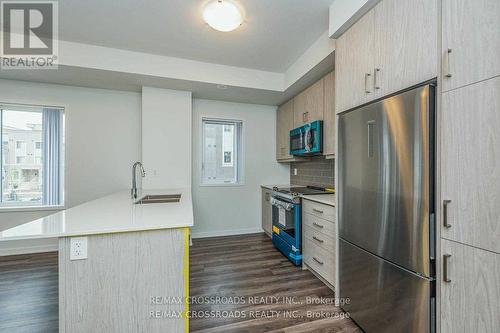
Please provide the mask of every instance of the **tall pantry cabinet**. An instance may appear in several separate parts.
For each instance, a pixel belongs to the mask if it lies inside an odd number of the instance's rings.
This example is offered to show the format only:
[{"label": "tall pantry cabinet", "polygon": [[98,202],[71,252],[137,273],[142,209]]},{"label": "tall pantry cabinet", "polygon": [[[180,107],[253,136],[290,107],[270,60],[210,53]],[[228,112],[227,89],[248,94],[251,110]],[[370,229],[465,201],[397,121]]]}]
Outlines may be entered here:
[{"label": "tall pantry cabinet", "polygon": [[442,271],[441,294],[441,333],[468,332],[500,332],[500,94],[500,0],[442,0],[442,54],[441,137],[441,237]]},{"label": "tall pantry cabinet", "polygon": [[500,332],[500,27],[500,0],[381,0],[377,5],[357,21],[353,26],[337,39],[335,59],[336,73],[335,92],[336,114],[439,76],[438,139],[438,179],[439,217],[436,221],[440,236],[437,263],[443,266],[438,268],[438,290],[440,294],[437,312],[440,316],[437,329],[443,333],[468,332]]}]

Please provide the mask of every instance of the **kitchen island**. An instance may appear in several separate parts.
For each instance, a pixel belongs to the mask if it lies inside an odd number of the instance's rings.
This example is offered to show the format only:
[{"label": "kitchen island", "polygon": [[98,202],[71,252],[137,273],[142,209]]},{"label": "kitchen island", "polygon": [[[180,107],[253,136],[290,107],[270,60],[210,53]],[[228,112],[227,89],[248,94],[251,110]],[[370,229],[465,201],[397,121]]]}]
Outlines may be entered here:
[{"label": "kitchen island", "polygon": [[180,202],[150,203],[136,204],[128,191],[119,192],[4,231],[0,242],[12,240],[54,238],[59,238],[59,332],[188,332],[187,299],[189,292],[189,228],[193,226],[193,214],[190,189],[170,190],[156,190],[138,194],[138,199],[148,195],[180,194]]}]

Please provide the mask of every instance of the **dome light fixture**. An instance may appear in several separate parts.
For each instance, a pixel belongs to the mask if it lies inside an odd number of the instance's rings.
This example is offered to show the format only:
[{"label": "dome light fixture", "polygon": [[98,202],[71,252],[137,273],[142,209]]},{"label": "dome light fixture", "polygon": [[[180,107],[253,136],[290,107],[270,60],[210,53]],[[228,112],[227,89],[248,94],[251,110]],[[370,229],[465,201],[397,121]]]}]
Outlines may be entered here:
[{"label": "dome light fixture", "polygon": [[213,0],[208,3],[204,8],[203,13],[203,18],[206,23],[211,27],[216,30],[223,32],[227,32],[232,31],[239,27],[243,21],[243,16],[242,12],[238,6],[233,2],[229,0]]}]

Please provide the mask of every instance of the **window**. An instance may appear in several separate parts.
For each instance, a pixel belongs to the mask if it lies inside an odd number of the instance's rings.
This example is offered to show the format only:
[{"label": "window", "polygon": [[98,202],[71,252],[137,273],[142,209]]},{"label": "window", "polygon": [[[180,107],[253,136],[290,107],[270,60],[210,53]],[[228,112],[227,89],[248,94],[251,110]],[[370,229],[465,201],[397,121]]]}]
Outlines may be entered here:
[{"label": "window", "polygon": [[242,121],[225,120],[217,119],[208,119],[202,118],[202,148],[201,185],[221,185],[242,184],[242,169]]},{"label": "window", "polygon": [[1,158],[2,181],[0,183],[0,206],[7,207],[30,206],[50,206],[63,204],[63,148],[64,114],[62,109],[31,106],[0,105],[0,130],[2,135]]}]

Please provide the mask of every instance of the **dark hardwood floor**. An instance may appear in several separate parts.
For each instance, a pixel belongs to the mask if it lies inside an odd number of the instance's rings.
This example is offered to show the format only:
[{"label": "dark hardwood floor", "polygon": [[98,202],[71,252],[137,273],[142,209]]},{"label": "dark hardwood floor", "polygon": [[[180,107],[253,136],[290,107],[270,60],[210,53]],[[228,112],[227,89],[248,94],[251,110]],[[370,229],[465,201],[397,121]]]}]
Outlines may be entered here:
[{"label": "dark hardwood floor", "polygon": [[[190,318],[190,332],[290,333],[316,332],[320,333],[345,332],[361,332],[350,319],[340,318],[343,314],[340,309],[328,304],[311,305],[306,304],[307,298],[323,297],[328,300],[334,297],[333,292],[308,271],[304,271],[294,266],[274,248],[269,238],[263,234],[195,239],[190,250],[190,296],[200,304],[191,304],[191,312],[199,317],[207,311],[224,311],[214,318]],[[58,332],[58,261],[57,252],[47,253],[4,257],[0,257],[0,332],[17,333]],[[215,304],[220,302],[204,302],[207,296],[222,297],[225,302],[231,300],[246,304]],[[319,317],[308,316],[308,310]]]},{"label": "dark hardwood floor", "polygon": [[0,332],[18,333],[58,332],[58,252],[47,253],[0,257]]},{"label": "dark hardwood floor", "polygon": [[[322,333],[345,332],[362,332],[351,320],[345,317],[341,309],[329,304],[307,304],[308,299],[333,300],[334,293],[310,272],[294,266],[280,253],[274,248],[269,237],[263,234],[194,239],[190,254],[190,294],[193,303],[201,303],[191,305],[192,314],[203,318],[190,318],[190,332],[208,333],[215,332],[262,333],[266,332],[279,333],[291,333],[314,332]],[[201,297],[224,297],[218,302],[212,298],[207,300]],[[230,301],[234,304],[217,304]],[[220,311],[219,314],[207,311]],[[205,318],[207,314],[212,317]]]}]

